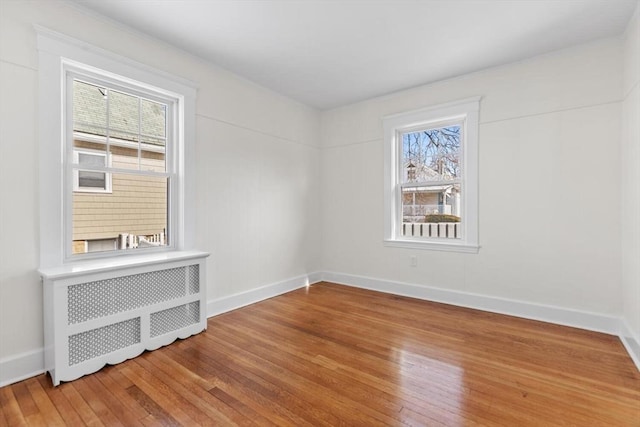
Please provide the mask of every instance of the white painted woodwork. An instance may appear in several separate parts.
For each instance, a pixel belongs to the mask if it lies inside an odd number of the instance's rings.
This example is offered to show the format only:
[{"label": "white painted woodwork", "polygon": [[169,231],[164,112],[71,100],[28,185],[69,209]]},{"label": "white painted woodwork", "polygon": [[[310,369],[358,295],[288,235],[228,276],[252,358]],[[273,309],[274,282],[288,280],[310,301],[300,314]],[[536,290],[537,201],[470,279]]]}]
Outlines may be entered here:
[{"label": "white painted woodwork", "polygon": [[623,316],[629,327],[626,337],[627,347],[635,356],[636,363],[640,368],[640,2],[626,30],[624,44],[622,110],[621,177],[621,239]]},{"label": "white painted woodwork", "polygon": [[[478,128],[481,96],[475,96],[436,105],[432,105],[380,117],[383,125],[384,153],[383,173],[384,183],[384,205],[383,209],[384,223],[384,245],[417,249],[439,250],[456,252],[477,253],[479,247],[478,226]],[[460,159],[462,172],[462,199],[461,222],[457,227],[460,232],[460,239],[449,239],[445,242],[425,239],[408,239],[402,233],[402,168],[400,164],[402,148],[401,133],[405,131],[452,121],[460,124],[462,131]],[[446,234],[442,225],[440,235]]]},{"label": "white painted woodwork", "polygon": [[[206,252],[186,252],[166,253],[159,256],[129,258],[124,262],[94,262],[75,267],[69,266],[40,270],[43,280],[43,290],[45,346],[45,370],[50,373],[54,385],[59,385],[61,381],[70,381],[98,370],[107,364],[116,364],[136,356],[147,350],[153,350],[170,343],[179,338],[183,339],[206,329]],[[114,293],[121,293],[120,298]]]}]

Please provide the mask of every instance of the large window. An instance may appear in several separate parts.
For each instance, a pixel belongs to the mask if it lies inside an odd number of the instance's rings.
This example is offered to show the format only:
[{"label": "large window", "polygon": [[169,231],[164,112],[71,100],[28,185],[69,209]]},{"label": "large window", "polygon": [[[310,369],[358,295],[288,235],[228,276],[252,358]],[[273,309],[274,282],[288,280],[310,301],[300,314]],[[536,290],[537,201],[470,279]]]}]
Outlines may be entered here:
[{"label": "large window", "polygon": [[475,98],[386,117],[384,121],[385,135],[385,243],[391,246],[473,252],[478,250],[477,207],[477,138],[479,99]]},{"label": "large window", "polygon": [[195,108],[196,90],[191,82],[38,26],[39,74],[40,229],[41,233],[40,252],[41,268],[52,267],[87,258],[106,258],[170,250],[192,249],[195,245],[195,155]]},{"label": "large window", "polygon": [[171,160],[173,145],[172,136],[174,100],[148,90],[143,91],[130,84],[126,87],[115,87],[113,82],[98,76],[69,71],[68,75],[67,110],[72,119],[67,141],[67,152],[73,153],[67,164],[73,175],[73,191],[70,210],[71,252],[75,254],[168,246],[171,241],[169,218],[171,194],[171,180],[176,178]]}]

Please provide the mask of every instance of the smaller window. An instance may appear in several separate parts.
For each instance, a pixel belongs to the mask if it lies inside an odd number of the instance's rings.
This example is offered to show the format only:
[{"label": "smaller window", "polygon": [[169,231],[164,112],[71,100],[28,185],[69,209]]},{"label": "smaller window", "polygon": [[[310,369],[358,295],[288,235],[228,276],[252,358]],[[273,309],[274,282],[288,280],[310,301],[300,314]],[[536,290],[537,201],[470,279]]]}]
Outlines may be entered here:
[{"label": "smaller window", "polygon": [[478,126],[479,98],[474,98],[384,117],[385,151],[385,245],[399,247],[467,252],[478,252]]},{"label": "smaller window", "polygon": [[108,193],[112,193],[112,178],[110,173],[92,170],[90,169],[110,167],[110,165],[107,159],[107,153],[103,152],[88,150],[82,150],[74,149],[73,155],[75,163],[81,167],[85,166],[88,170],[78,169],[74,170],[73,191],[78,192]]}]

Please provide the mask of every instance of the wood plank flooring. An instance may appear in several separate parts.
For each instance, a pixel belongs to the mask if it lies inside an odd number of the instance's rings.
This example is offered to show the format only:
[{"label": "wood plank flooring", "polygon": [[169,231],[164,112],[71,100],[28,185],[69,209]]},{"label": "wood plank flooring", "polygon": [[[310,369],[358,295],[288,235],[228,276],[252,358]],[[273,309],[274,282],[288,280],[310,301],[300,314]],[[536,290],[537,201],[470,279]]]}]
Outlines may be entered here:
[{"label": "wood plank flooring", "polygon": [[44,374],[0,389],[0,426],[92,425],[97,426],[175,425],[256,426],[481,426],[640,426],[640,376],[617,337],[516,318],[325,283],[321,283],[209,319],[206,332],[55,388]]}]

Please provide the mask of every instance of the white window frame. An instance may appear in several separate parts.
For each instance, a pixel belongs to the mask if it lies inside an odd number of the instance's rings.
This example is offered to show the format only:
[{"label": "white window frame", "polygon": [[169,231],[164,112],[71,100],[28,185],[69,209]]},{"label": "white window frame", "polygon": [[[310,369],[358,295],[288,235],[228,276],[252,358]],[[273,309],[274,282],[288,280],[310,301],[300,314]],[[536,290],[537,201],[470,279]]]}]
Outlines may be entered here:
[{"label": "white window frame", "polygon": [[[195,248],[195,114],[196,86],[191,82],[48,29],[36,25],[39,59],[39,155],[40,211],[40,268],[46,268],[72,264],[87,258],[102,258],[106,260],[134,255],[152,256],[153,252],[181,251]],[[154,93],[174,100],[175,127],[172,131],[175,148],[173,155],[175,178],[170,181],[169,225],[172,246],[76,255],[71,254],[70,203],[73,186],[73,173],[68,164],[73,157],[68,139],[73,137],[71,117],[65,102],[70,90],[68,85],[70,73],[95,76],[122,88],[135,88],[138,93]]]},{"label": "white window frame", "polygon": [[[478,136],[480,97],[475,97],[383,117],[384,139],[384,246],[405,248],[475,253],[479,251],[478,226]],[[462,193],[461,219],[462,239],[449,239],[422,237],[407,237],[401,235],[402,209],[402,134],[419,129],[435,128],[450,123],[459,123],[462,127],[461,151],[462,179],[461,183]]]},{"label": "white window frame", "polygon": [[[173,196],[178,191],[177,166],[174,160],[178,157],[179,147],[176,142],[180,126],[177,122],[178,112],[180,105],[177,95],[160,88],[154,88],[145,83],[138,82],[81,64],[68,62],[63,59],[62,64],[65,81],[63,101],[65,108],[64,134],[65,138],[65,156],[62,164],[65,169],[65,178],[70,175],[69,180],[65,180],[63,213],[65,224],[65,260],[108,257],[113,255],[111,251],[97,252],[89,252],[82,254],[74,254],[72,250],[73,244],[73,191],[75,191],[78,170],[83,169],[77,162],[74,143],[77,135],[74,129],[73,104],[74,88],[73,82],[77,80],[100,87],[104,87],[140,99],[146,99],[166,105],[165,168],[164,172],[147,171],[140,169],[113,169],[109,163],[104,167],[92,167],[91,171],[128,175],[163,177],[168,179],[168,198],[166,231],[170,244],[151,248],[135,248],[136,253],[165,251],[175,249],[174,238],[177,229],[175,220],[178,216],[177,204],[172,203]],[[105,148],[104,154],[110,158],[111,137],[104,138]],[[140,164],[141,143],[136,143],[132,145],[137,149],[139,166]]]},{"label": "white window frame", "polygon": [[[79,177],[79,172],[83,170],[82,168],[78,169],[73,169],[73,192],[89,193],[108,194],[112,193],[112,174],[109,172],[105,172],[105,188],[83,187],[80,186]],[[105,161],[104,163],[106,167],[111,167],[111,156],[106,152],[83,148],[73,148],[73,162],[79,165],[79,155],[82,154],[104,157]]]}]

